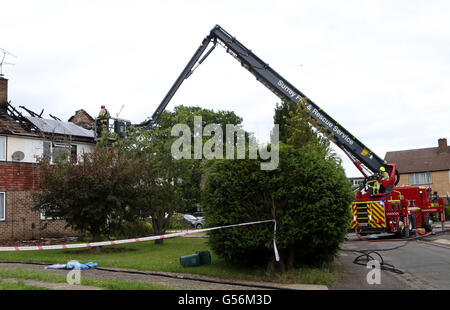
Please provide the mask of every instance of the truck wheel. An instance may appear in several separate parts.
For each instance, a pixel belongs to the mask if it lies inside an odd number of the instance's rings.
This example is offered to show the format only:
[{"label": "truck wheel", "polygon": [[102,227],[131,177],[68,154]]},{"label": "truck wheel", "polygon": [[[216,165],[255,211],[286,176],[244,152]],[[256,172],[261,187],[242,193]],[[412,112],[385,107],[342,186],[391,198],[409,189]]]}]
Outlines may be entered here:
[{"label": "truck wheel", "polygon": [[[409,214],[408,216],[408,227],[403,227],[400,233],[401,235],[402,236],[406,238],[410,237],[411,233],[414,228],[414,226],[412,220],[412,218]],[[404,224],[402,220],[403,226]]]},{"label": "truck wheel", "polygon": [[413,220],[413,217],[410,215],[408,215],[408,225],[407,236],[405,237],[410,237],[413,233],[413,231],[415,227]]},{"label": "truck wheel", "polygon": [[433,228],[432,225],[433,225],[433,221],[431,219],[430,215],[424,215],[423,218],[423,228],[424,228],[426,232],[431,232]]}]

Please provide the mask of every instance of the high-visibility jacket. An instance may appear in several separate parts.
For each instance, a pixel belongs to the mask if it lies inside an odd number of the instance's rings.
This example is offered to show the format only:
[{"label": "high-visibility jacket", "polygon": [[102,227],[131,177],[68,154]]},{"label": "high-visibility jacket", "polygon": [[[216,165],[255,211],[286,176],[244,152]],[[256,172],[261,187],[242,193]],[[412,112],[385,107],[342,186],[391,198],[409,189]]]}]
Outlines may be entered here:
[{"label": "high-visibility jacket", "polygon": [[390,178],[388,173],[385,171],[384,170],[381,174],[381,180],[386,181],[390,179],[388,178]]},{"label": "high-visibility jacket", "polygon": [[106,108],[102,108],[104,109],[101,109],[99,113],[98,118],[103,118],[110,117],[110,115],[107,109]]}]

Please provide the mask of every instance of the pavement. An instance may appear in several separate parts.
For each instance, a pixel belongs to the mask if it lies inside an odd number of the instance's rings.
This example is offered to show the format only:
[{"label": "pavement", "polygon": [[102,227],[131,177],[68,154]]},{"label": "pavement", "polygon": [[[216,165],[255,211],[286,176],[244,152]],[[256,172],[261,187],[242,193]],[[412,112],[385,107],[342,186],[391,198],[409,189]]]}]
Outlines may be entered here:
[{"label": "pavement", "polygon": [[[349,234],[346,242],[342,245],[336,263],[339,273],[339,278],[329,289],[334,290],[450,290],[450,232],[436,234],[421,239],[410,241],[392,241],[386,236],[382,238],[378,235],[364,237],[373,240],[369,242],[360,240],[353,234]],[[379,261],[383,260],[387,267],[394,267],[387,270],[381,270],[381,284],[368,284],[367,275],[371,271],[365,264],[359,265],[353,261],[365,251],[377,251],[370,255]],[[441,225],[437,223],[434,229],[435,233],[441,229]],[[446,221],[446,229],[450,228],[450,223]]]}]

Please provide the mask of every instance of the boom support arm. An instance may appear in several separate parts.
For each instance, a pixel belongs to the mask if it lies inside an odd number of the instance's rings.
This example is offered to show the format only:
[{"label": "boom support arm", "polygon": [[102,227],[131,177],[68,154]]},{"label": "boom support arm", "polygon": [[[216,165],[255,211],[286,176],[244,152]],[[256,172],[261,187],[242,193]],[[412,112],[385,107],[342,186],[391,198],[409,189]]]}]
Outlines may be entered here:
[{"label": "boom support arm", "polygon": [[206,37],[170,90],[156,110],[151,119],[144,124],[144,128],[149,128],[154,124],[184,80],[190,76],[193,71],[196,64],[205,51],[208,45],[212,42],[213,46],[200,61],[199,64],[206,58],[215,46],[217,42],[224,46],[228,52],[241,63],[241,65],[254,75],[258,81],[259,81],[280,98],[286,100],[304,104],[310,115],[314,119],[318,121],[320,125],[326,129],[327,133],[333,134],[332,141],[346,153],[361,172],[367,177],[362,166],[374,173],[378,172],[380,166],[384,166],[384,161],[362,143],[312,101],[279,74],[223,29],[217,24]]}]

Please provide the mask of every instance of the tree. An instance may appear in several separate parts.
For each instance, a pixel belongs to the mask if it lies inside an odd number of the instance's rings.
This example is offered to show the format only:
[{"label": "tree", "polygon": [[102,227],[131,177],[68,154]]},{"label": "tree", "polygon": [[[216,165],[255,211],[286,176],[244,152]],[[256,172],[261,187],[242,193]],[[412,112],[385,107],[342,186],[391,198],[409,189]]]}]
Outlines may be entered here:
[{"label": "tree", "polygon": [[[131,190],[133,197],[133,201],[131,204],[134,213],[145,219],[151,217],[152,225],[154,233],[158,235],[163,235],[168,227],[171,218],[174,213],[183,210],[182,196],[184,180],[189,172],[187,161],[183,160],[177,160],[172,157],[171,148],[174,138],[170,136],[170,128],[155,127],[151,130],[143,130],[135,129],[126,139],[115,144],[119,148],[121,154],[130,161],[139,172],[137,174],[137,181]],[[162,244],[164,240],[155,240],[155,244]]]},{"label": "tree", "polygon": [[130,218],[129,204],[133,197],[130,190],[135,182],[137,171],[135,166],[120,155],[115,149],[100,145],[91,153],[85,153],[78,162],[75,158],[69,159],[64,153],[52,165],[48,156],[40,159],[38,168],[39,174],[39,190],[33,196],[35,206],[34,209],[42,211],[46,217],[63,219],[75,230],[90,232],[94,241],[99,241],[102,235],[109,235],[119,229],[123,221]]},{"label": "tree", "polygon": [[[328,140],[311,126],[312,121],[300,104],[294,113],[285,119],[286,140],[289,144],[280,143],[278,168],[271,171],[261,171],[258,160],[217,160],[210,162],[203,198],[203,203],[208,215],[207,225],[215,226],[262,220],[273,219],[277,220],[277,245],[280,252],[280,269],[285,271],[302,264],[317,265],[331,261],[336,253],[347,231],[349,216],[349,206],[353,198],[350,184],[345,176],[339,157],[330,150]],[[273,233],[271,225],[263,224],[210,232],[210,243],[215,252],[233,263],[250,265],[266,263],[273,258],[272,241]]]},{"label": "tree", "polygon": [[282,143],[287,143],[288,134],[288,130],[286,122],[287,118],[291,116],[296,110],[297,109],[297,105],[295,102],[291,101],[282,100],[282,102],[276,104],[275,112],[274,117],[274,123],[279,125],[279,141],[284,142]]},{"label": "tree", "polygon": [[278,102],[275,109],[274,120],[275,124],[279,124],[279,133],[280,135],[279,140],[284,143],[292,145],[298,148],[316,145],[321,145],[325,147],[328,147],[330,143],[330,138],[332,138],[320,124],[317,120],[313,119],[308,111],[305,107],[306,99],[301,99],[298,105],[292,101],[283,100],[279,105]]},{"label": "tree", "polygon": [[[202,128],[209,124],[219,124],[224,130],[227,124],[238,125],[242,124],[242,118],[238,116],[232,111],[226,111],[222,110],[216,111],[193,106],[185,106],[181,105],[175,107],[173,112],[168,111],[164,111],[157,122],[156,128],[171,128],[177,124],[185,124],[189,127],[192,134],[194,133],[194,118],[200,116],[202,119]],[[204,160],[193,159],[184,163],[184,167],[189,170],[184,177],[183,184],[181,184],[182,190],[182,199],[185,211],[192,212],[197,211],[197,207],[200,206],[201,198],[201,188],[204,172]],[[210,138],[206,135],[203,139],[202,146]],[[191,149],[192,158],[194,158],[194,148]],[[194,136],[192,136],[192,146],[194,146]]]}]

